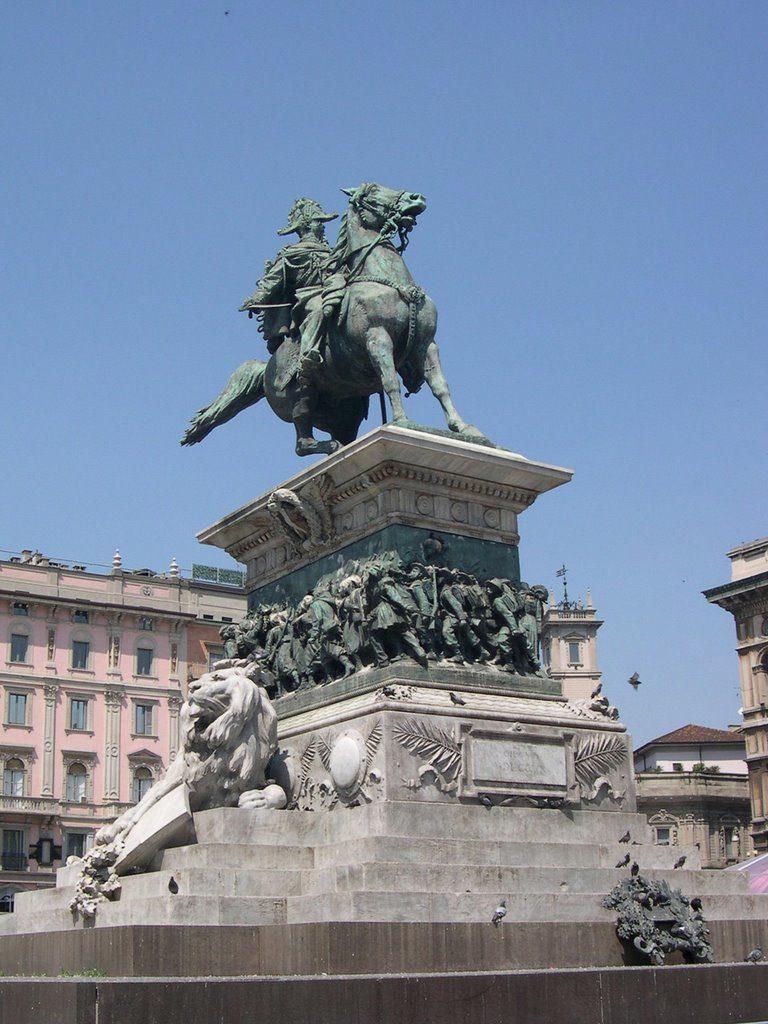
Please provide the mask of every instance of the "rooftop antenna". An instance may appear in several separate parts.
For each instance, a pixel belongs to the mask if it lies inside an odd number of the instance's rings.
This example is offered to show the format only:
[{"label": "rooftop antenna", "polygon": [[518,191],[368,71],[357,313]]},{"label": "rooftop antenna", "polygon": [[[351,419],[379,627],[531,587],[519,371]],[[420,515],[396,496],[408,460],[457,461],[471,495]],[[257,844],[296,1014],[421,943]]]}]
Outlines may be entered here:
[{"label": "rooftop antenna", "polygon": [[564,593],[562,606],[567,609],[570,605],[567,589],[567,568],[565,564],[563,564],[560,569],[556,571],[556,576],[562,578],[563,582],[563,589]]}]

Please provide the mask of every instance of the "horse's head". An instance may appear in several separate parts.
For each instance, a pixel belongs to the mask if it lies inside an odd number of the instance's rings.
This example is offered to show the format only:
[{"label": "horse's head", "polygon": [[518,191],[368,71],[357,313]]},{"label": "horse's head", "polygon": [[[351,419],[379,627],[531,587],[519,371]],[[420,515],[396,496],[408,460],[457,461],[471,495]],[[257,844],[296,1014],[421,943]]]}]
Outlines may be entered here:
[{"label": "horse's head", "polygon": [[408,234],[415,224],[417,216],[426,209],[426,200],[422,194],[400,190],[395,190],[376,183],[364,183],[355,189],[341,189],[350,199],[350,206],[356,213],[362,226],[369,229],[388,234],[397,232],[404,248]]}]

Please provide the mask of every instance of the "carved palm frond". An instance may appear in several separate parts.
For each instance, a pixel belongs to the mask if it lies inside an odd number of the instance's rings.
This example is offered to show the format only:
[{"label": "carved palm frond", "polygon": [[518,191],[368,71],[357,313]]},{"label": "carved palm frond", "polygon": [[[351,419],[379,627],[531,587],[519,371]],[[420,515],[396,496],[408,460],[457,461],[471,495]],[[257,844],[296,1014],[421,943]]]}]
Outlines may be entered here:
[{"label": "carved palm frond", "polygon": [[370,767],[375,755],[381,739],[382,731],[381,721],[379,720],[374,725],[369,732],[365,739],[366,755],[366,766]]},{"label": "carved palm frond", "polygon": [[626,759],[626,748],[622,739],[616,736],[604,735],[593,735],[581,742],[576,749],[574,755],[576,779],[581,785],[588,785],[600,776],[605,775],[613,768],[619,767]]},{"label": "carved palm frond", "polygon": [[459,745],[450,734],[438,727],[428,725],[416,719],[410,719],[396,725],[393,731],[396,740],[409,752],[431,764],[444,775],[458,770],[461,754]]},{"label": "carved palm frond", "polygon": [[317,746],[320,759],[326,771],[330,771],[331,746],[321,737],[317,735]]},{"label": "carved palm frond", "polygon": [[316,738],[313,734],[309,740],[302,753],[300,756],[300,763],[302,776],[306,776],[308,773],[314,758],[315,750]]}]

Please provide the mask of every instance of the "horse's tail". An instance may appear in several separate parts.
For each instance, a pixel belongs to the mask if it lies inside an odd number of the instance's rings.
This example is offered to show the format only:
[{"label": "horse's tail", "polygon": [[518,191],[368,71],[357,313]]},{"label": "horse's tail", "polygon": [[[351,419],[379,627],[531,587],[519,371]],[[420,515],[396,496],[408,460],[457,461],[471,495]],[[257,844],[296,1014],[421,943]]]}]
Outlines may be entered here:
[{"label": "horse's tail", "polygon": [[267,364],[258,360],[249,360],[236,369],[219,395],[207,406],[199,410],[192,419],[188,428],[180,441],[181,445],[190,445],[200,442],[216,427],[228,421],[244,409],[264,398],[264,376]]}]

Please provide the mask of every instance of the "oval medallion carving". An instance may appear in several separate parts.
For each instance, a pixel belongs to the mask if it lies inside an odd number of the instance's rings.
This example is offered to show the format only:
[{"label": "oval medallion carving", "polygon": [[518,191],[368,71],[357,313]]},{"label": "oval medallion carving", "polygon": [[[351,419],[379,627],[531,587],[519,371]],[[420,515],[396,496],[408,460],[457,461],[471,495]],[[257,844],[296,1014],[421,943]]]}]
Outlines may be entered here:
[{"label": "oval medallion carving", "polygon": [[434,515],[434,500],[432,496],[427,494],[419,494],[416,498],[415,504],[418,512],[423,515]]},{"label": "oval medallion carving", "polygon": [[347,734],[340,737],[334,744],[331,751],[329,767],[332,780],[338,790],[349,793],[360,785],[360,777],[365,768],[364,749],[361,737],[359,741],[354,735]]},{"label": "oval medallion carving", "polygon": [[500,517],[499,510],[495,508],[486,508],[484,512],[483,517],[486,526],[495,529],[499,528],[500,524]]},{"label": "oval medallion carving", "polygon": [[451,517],[453,521],[461,523],[466,523],[468,519],[468,507],[466,502],[453,502],[450,509]]}]

